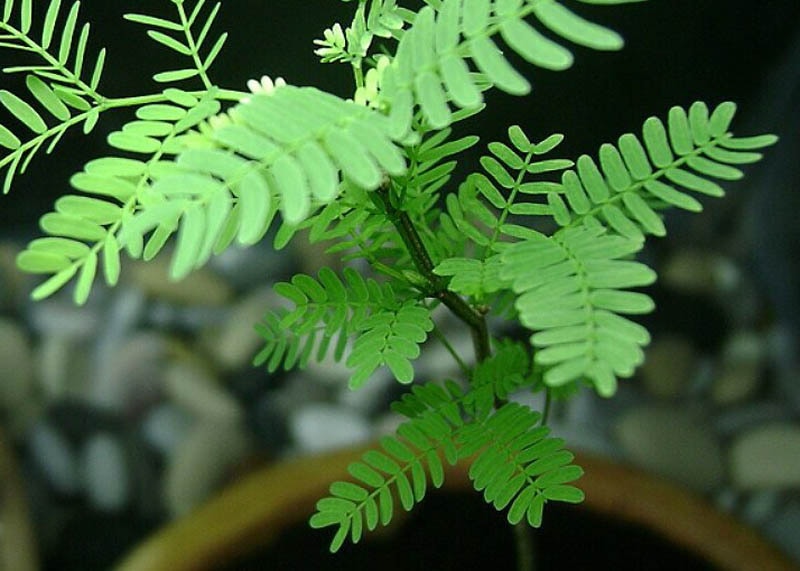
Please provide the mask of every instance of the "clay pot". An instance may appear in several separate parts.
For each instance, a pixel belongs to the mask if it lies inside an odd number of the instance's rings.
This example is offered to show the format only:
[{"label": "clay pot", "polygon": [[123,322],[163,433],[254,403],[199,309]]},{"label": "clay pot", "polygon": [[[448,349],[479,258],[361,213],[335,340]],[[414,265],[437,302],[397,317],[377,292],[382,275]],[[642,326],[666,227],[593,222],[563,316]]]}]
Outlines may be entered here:
[{"label": "clay pot", "polygon": [[[264,468],[240,480],[191,514],[167,526],[137,548],[117,567],[117,571],[196,571],[243,568],[230,564],[266,547],[291,526],[303,525],[313,511],[315,502],[324,495],[332,481],[347,478],[346,466],[364,452],[364,447],[323,455],[293,460]],[[709,565],[702,568],[738,571],[798,571],[792,562],[753,531],[726,514],[722,514],[701,498],[642,472],[586,454],[578,454],[575,462],[585,469],[586,474],[578,483],[587,495],[582,509],[653,532],[674,546],[676,550],[689,552]],[[447,469],[444,491],[455,492],[473,490],[463,465]],[[308,534],[330,536],[329,530],[317,531],[308,529]],[[548,516],[549,505],[545,511],[545,520]]]}]

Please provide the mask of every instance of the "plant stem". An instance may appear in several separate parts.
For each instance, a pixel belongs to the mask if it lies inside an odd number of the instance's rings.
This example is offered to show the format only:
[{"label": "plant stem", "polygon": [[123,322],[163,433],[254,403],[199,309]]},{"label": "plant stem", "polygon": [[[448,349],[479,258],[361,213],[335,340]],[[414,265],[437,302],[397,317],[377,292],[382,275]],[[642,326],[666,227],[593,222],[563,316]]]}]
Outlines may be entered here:
[{"label": "plant stem", "polygon": [[517,559],[517,571],[534,571],[535,567],[535,563],[533,555],[534,549],[533,542],[530,533],[530,527],[523,522],[514,525],[513,529],[515,540]]},{"label": "plant stem", "polygon": [[445,348],[451,355],[466,378],[469,378],[470,374],[470,369],[446,337],[435,324],[432,332],[435,337],[440,341]]},{"label": "plant stem", "polygon": [[429,284],[428,296],[438,299],[471,329],[476,362],[481,362],[490,356],[490,345],[487,325],[484,315],[455,293],[447,289],[447,285],[444,279],[433,272],[435,266],[417,230],[408,214],[392,205],[387,193],[387,189],[383,187],[377,191],[382,197],[386,213],[398,231],[417,269]]}]

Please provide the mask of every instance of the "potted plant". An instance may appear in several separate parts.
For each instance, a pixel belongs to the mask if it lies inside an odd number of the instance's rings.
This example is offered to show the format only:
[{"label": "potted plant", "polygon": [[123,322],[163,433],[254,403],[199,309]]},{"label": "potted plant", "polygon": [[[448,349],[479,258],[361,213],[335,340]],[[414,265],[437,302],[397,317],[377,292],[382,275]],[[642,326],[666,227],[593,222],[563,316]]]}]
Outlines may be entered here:
[{"label": "potted plant", "polygon": [[[494,88],[523,97],[531,84],[506,54],[512,52],[534,66],[560,71],[572,65],[571,43],[598,50],[620,50],[621,36],[553,0],[429,0],[414,10],[391,0],[354,1],[352,21],[331,26],[316,43],[322,62],[341,63],[354,75],[351,99],[269,78],[248,82],[249,92],[216,86],[212,67],[228,36],[212,32],[221,2],[212,7],[202,0],[174,0],[164,14],[127,14],[156,42],[186,58],[186,66],[156,73],[157,92],[116,98],[103,95],[104,50],[88,53],[89,26],[80,25],[79,2],[68,6],[53,0],[40,12],[31,0],[4,0],[0,25],[0,46],[32,53],[39,63],[4,70],[25,75],[26,94],[0,90],[0,103],[16,120],[0,128],[5,193],[40,150],[53,150],[64,133],[75,126],[89,134],[107,110],[133,108],[136,117],[108,137],[109,156],[90,160],[69,182],[77,192],[60,198],[40,222],[44,236],[31,242],[16,260],[22,270],[47,276],[31,295],[39,301],[70,284],[76,304],[85,304],[99,275],[112,287],[119,279],[122,255],[151,261],[175,237],[169,276],[177,281],[235,243],[248,246],[271,236],[278,250],[294,240],[309,240],[347,264],[341,273],[328,268],[275,285],[287,307],[270,309],[256,326],[265,343],[255,362],[269,371],[306,367],[311,361],[331,358],[352,368],[349,384],[356,391],[382,368],[411,389],[392,407],[408,420],[349,465],[347,478],[333,483],[310,520],[312,528],[333,527],[331,552],[394,520],[396,500],[407,511],[423,500],[429,488],[443,486],[451,466],[467,464],[471,485],[518,529],[541,526],[546,503],[583,501],[581,464],[547,428],[549,403],[587,389],[611,398],[620,379],[630,377],[643,359],[649,331],[628,317],[653,311],[652,299],[637,289],[652,284],[656,273],[635,258],[648,238],[666,235],[662,211],[673,207],[695,212],[703,208],[698,196],[722,197],[721,181],[741,178],[740,165],[757,161],[775,136],[735,137],[729,130],[737,107],[728,101],[712,108],[701,102],[645,120],[640,134],[627,133],[600,148],[598,157],[560,158],[561,134],[532,138],[522,126],[512,124],[460,184],[450,180],[460,154],[478,143],[476,136],[454,136],[452,128],[484,110],[484,92]],[[415,385],[414,362],[427,340],[444,344],[460,374]],[[471,332],[473,352],[461,355],[437,326],[437,310],[450,313]],[[534,410],[513,400],[522,390],[545,394],[544,410]],[[634,0],[581,0],[587,4],[624,4]]]}]

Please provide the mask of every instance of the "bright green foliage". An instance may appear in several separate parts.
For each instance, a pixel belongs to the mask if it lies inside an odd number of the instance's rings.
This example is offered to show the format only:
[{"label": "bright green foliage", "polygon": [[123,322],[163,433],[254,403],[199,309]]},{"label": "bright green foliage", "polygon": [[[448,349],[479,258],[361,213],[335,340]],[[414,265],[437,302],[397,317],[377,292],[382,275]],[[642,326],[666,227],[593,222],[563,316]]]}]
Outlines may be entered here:
[{"label": "bright green foliage", "polygon": [[[125,152],[144,155],[144,160],[111,156],[92,160],[85,167],[84,171],[73,176],[70,182],[83,195],[66,195],[56,202],[55,211],[42,217],[39,225],[51,237],[33,241],[18,259],[18,266],[23,270],[54,275],[32,292],[34,299],[46,298],[76,275],[80,278],[73,293],[76,303],[83,304],[88,297],[100,260],[107,284],[114,285],[119,277],[121,248],[126,248],[130,256],[151,259],[160,251],[177,228],[177,211],[172,218],[163,217],[146,243],[136,224],[131,221],[133,213],[151,200],[161,201],[152,197],[145,185],[153,173],[164,167],[163,156],[176,153],[180,146],[180,136],[201,121],[219,111],[220,105],[211,95],[201,101],[172,88],[165,96],[192,106],[186,108],[177,103],[144,105],[137,110],[137,120],[127,123],[122,130],[109,134],[108,141],[111,146]],[[186,264],[180,247],[173,258],[173,272],[184,271]],[[43,255],[51,261],[43,266],[39,261]],[[204,255],[210,255],[212,243]]]},{"label": "bright green foliage", "polygon": [[501,275],[512,282],[514,291],[519,295],[516,304],[521,324],[538,332],[531,339],[532,345],[542,349],[535,352],[536,362],[549,367],[544,376],[544,382],[552,387],[587,377],[602,396],[611,396],[616,390],[616,376],[629,377],[643,360],[641,346],[649,342],[649,336],[645,328],[617,314],[637,314],[652,311],[653,303],[647,295],[625,289],[650,284],[655,280],[654,272],[642,264],[622,259],[638,251],[642,243],[624,237],[605,234],[602,228],[575,227],[559,231],[552,238],[540,235],[516,244],[503,253]]},{"label": "bright green foliage", "polygon": [[472,457],[469,475],[477,491],[483,492],[485,500],[499,510],[508,509],[507,519],[513,524],[524,520],[534,527],[541,526],[544,505],[548,500],[575,503],[582,501],[583,492],[569,484],[582,476],[582,470],[571,463],[573,455],[563,449],[563,440],[549,437],[549,428],[538,425],[542,415],[516,403],[507,403],[494,413],[470,417],[470,400],[457,385],[448,382],[445,389],[433,383],[416,387],[395,407],[411,418],[397,429],[397,437],[384,437],[381,441],[382,451],[371,450],[348,468],[353,482],[337,482],[331,485],[330,496],[317,502],[317,513],[309,520],[312,527],[338,526],[330,550],[336,552],[348,538],[355,544],[361,539],[364,529],[372,530],[391,521],[394,511],[393,490],[404,509],[408,511],[425,497],[429,477],[434,487],[440,487],[444,480],[442,457],[452,465],[460,459]]},{"label": "bright green foliage", "polygon": [[[542,34],[524,19],[530,14],[552,34],[589,48],[601,50],[618,50],[624,43],[615,32],[587,21],[554,0],[442,0],[424,8],[415,16],[412,27],[402,36],[392,65],[384,73],[381,102],[390,112],[393,136],[400,138],[409,135],[414,107],[418,105],[429,125],[435,129],[445,128],[452,122],[450,103],[462,108],[473,108],[481,105],[483,85],[487,82],[510,94],[525,95],[530,91],[530,84],[509,62],[491,36],[499,35],[510,48],[529,63],[551,70],[563,70],[571,66],[574,58],[568,48]],[[479,72],[479,77],[470,70],[470,61]]]},{"label": "bright green foliage", "polygon": [[381,366],[386,365],[398,381],[409,384],[413,379],[413,368],[410,361],[418,357],[420,353],[419,345],[424,342],[432,326],[429,313],[425,307],[415,303],[399,304],[397,295],[389,284],[379,284],[373,279],[366,280],[352,268],[345,268],[343,281],[330,269],[322,268],[317,280],[308,275],[298,274],[288,283],[277,283],[274,290],[294,304],[294,310],[270,311],[256,328],[267,343],[255,359],[256,365],[267,364],[268,370],[274,371],[282,364],[285,369],[296,367],[305,368],[312,357],[319,361],[326,357],[334,341],[333,360],[340,361],[344,354],[348,340],[357,335],[346,364],[355,369],[349,384],[354,388],[361,386]]},{"label": "bright green foliage", "polygon": [[[467,462],[474,487],[513,524],[541,525],[546,501],[580,502],[584,494],[572,485],[582,474],[561,439],[550,437],[545,415],[513,401],[515,393],[546,391],[547,399],[571,394],[587,385],[609,397],[641,362],[650,334],[630,317],[653,310],[652,300],[638,289],[654,282],[655,272],[632,258],[643,248],[646,235],[664,236],[663,210],[671,206],[700,212],[699,196],[723,196],[718,182],[740,178],[739,166],[762,158],[756,151],[775,142],[771,135],[736,139],[729,131],[736,107],[726,102],[711,110],[703,103],[670,109],[667,119],[647,118],[640,134],[628,134],[575,161],[549,156],[564,137],[556,133],[535,144],[518,124],[508,129],[508,141],[490,142],[479,168],[458,185],[452,181],[460,155],[477,143],[476,136],[453,137],[451,126],[483,111],[483,92],[494,86],[510,94],[527,95],[531,85],[504,54],[512,52],[535,66],[562,71],[573,63],[567,42],[598,50],[618,50],[624,42],[615,32],[588,21],[557,0],[427,0],[420,11],[404,7],[395,0],[358,0],[350,26],[333,25],[315,44],[323,62],[345,62],[355,77],[352,99],[267,78],[246,83],[253,93],[218,88],[208,73],[228,35],[211,31],[224,2],[172,0],[168,15],[127,14],[126,19],[145,28],[148,38],[186,58],[186,66],[155,73],[158,92],[114,99],[97,93],[106,52],[87,58],[89,24],[78,25],[79,2],[62,11],[62,0],[51,0],[36,11],[33,0],[1,0],[0,48],[30,52],[39,63],[2,70],[25,75],[26,94],[0,90],[0,103],[16,123],[0,127],[0,171],[5,169],[4,192],[44,144],[49,153],[67,129],[80,124],[88,134],[105,111],[130,107],[135,116],[107,138],[111,153],[90,161],[70,181],[76,192],[61,197],[39,223],[45,235],[31,242],[16,260],[20,269],[45,276],[32,298],[44,299],[74,281],[74,301],[84,304],[100,271],[109,286],[119,281],[123,254],[146,261],[171,248],[171,278],[180,279],[232,245],[254,245],[275,225],[275,248],[306,238],[347,265],[340,274],[323,267],[315,277],[301,274],[274,286],[287,307],[268,311],[256,327],[265,344],[255,361],[269,372],[299,368],[329,358],[351,367],[350,387],[356,389],[383,370],[405,385],[415,380],[414,362],[432,336],[451,354],[460,381],[433,379],[412,387],[392,408],[408,419],[349,469],[352,481],[334,483],[310,520],[313,527],[335,527],[332,551],[393,519],[396,501],[408,511],[445,480],[445,463]],[[462,355],[435,323],[446,308],[471,334],[475,359]],[[531,331],[530,341],[517,341],[489,328],[502,319]],[[578,0],[585,4],[623,4],[638,0]],[[368,267],[378,278],[367,277],[357,270]]]},{"label": "bright green foliage", "polygon": [[[480,248],[478,256],[466,257],[462,255],[447,258],[437,265],[435,272],[443,276],[452,276],[449,287],[454,291],[483,300],[487,295],[508,288],[507,280],[500,276],[501,262],[497,252],[508,246],[508,239],[523,238],[538,234],[529,227],[510,222],[512,218],[552,214],[549,206],[531,202],[524,198],[559,191],[561,186],[550,180],[529,180],[529,176],[537,176],[572,167],[572,161],[561,159],[534,160],[553,150],[564,138],[560,135],[553,135],[538,144],[531,143],[521,128],[515,125],[509,129],[509,138],[514,149],[501,142],[489,143],[491,156],[481,157],[481,165],[489,176],[482,173],[473,173],[459,189],[458,193],[447,195],[447,213],[441,221],[443,229],[450,235],[457,233]],[[462,239],[462,251],[466,244]]]},{"label": "bright green foliage", "polygon": [[[34,0],[4,0],[0,23],[0,47],[35,54],[38,60],[35,64],[5,67],[2,73],[25,73],[28,101],[6,90],[0,90],[0,104],[25,128],[20,130],[13,126],[0,125],[0,148],[8,149],[10,153],[0,157],[0,173],[4,171],[3,193],[8,193],[15,175],[25,172],[33,157],[49,141],[45,152],[50,153],[71,126],[83,124],[84,132],[91,132],[103,107],[102,96],[96,91],[103,73],[106,51],[102,48],[96,57],[87,60],[87,49],[91,25],[79,23],[80,1],[63,10],[61,0],[50,0],[42,16],[34,7]],[[34,19],[42,19],[41,30],[34,31]],[[37,8],[43,8],[44,2],[37,2]],[[28,103],[33,102],[40,110]]]},{"label": "bright green foliage", "polygon": [[[201,78],[206,86],[210,86],[207,73],[226,42],[228,33],[221,33],[206,51],[209,33],[223,3],[217,2],[205,17],[201,17],[207,0],[198,0],[188,15],[183,7],[183,3],[177,3],[177,20],[168,20],[158,17],[134,13],[126,14],[124,19],[148,26],[147,35],[156,42],[192,60],[193,67],[163,71],[154,75],[153,80],[162,83],[172,83],[197,77]],[[193,33],[199,28],[198,34]]]},{"label": "bright green foliage", "polygon": [[644,240],[644,232],[662,237],[667,232],[657,210],[673,206],[693,212],[702,211],[702,204],[689,191],[708,196],[721,197],[725,193],[715,180],[737,180],[744,175],[734,165],[757,162],[762,155],[751,151],[773,144],[776,137],[736,138],[727,131],[737,108],[731,102],[722,103],[710,113],[705,103],[696,102],[687,111],[677,106],[670,110],[666,126],[658,117],[649,117],[644,124],[641,138],[631,133],[620,136],[617,146],[603,144],[599,152],[599,163],[585,154],[577,160],[577,168],[564,173],[560,190],[548,193],[547,198],[555,220],[562,226],[580,224],[595,225],[600,224],[621,235],[638,240]]}]

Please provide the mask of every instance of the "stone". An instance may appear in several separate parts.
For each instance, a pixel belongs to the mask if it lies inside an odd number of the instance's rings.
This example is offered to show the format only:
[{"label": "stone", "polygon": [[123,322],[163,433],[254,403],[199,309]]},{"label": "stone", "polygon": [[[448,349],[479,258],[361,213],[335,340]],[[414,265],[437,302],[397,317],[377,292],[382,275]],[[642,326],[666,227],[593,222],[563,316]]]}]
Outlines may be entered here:
[{"label": "stone", "polygon": [[275,452],[283,449],[289,441],[288,431],[286,425],[286,417],[272,397],[271,393],[265,393],[257,400],[253,406],[248,407],[248,425],[251,431],[258,440],[259,446],[269,452]]},{"label": "stone", "polygon": [[47,334],[42,337],[36,350],[36,369],[39,388],[44,399],[49,402],[69,398],[84,399],[87,395],[91,379],[89,358],[88,353],[89,349],[84,341],[62,335]]},{"label": "stone", "polygon": [[697,364],[696,352],[690,341],[684,336],[665,334],[656,338],[646,350],[646,358],[639,371],[643,386],[652,395],[658,398],[668,400],[676,399],[685,393],[692,381]]},{"label": "stone", "polygon": [[746,401],[757,391],[761,383],[765,348],[765,343],[757,334],[750,332],[739,332],[730,338],[723,349],[722,363],[718,372],[714,378],[710,394],[712,399],[716,404],[725,406]]},{"label": "stone", "polygon": [[387,369],[381,369],[375,373],[369,381],[357,389],[350,388],[346,382],[341,385],[337,399],[338,403],[357,411],[363,415],[367,416],[387,410],[391,402],[408,390],[399,384]]},{"label": "stone", "polygon": [[754,527],[761,525],[768,520],[777,510],[782,502],[781,494],[776,490],[763,490],[751,493],[742,507],[739,512],[739,517]]},{"label": "stone", "polygon": [[710,428],[695,415],[681,408],[661,406],[639,406],[625,413],[617,420],[613,431],[627,458],[640,467],[678,482],[698,492],[708,492],[721,485],[725,476],[722,448]]},{"label": "stone", "polygon": [[675,290],[697,294],[712,294],[722,289],[729,290],[738,283],[740,273],[736,267],[726,259],[714,252],[688,249],[683,249],[674,253],[664,264],[660,272],[659,279],[662,284]]},{"label": "stone", "polygon": [[196,418],[200,419],[234,423],[243,418],[243,412],[238,402],[229,394],[225,391],[213,372],[196,361],[186,360],[178,360],[168,364],[164,372],[166,393],[178,406]]},{"label": "stone", "polygon": [[24,296],[23,292],[24,288],[23,284],[27,278],[16,267],[15,259],[20,251],[19,245],[6,241],[0,241],[0,309],[12,309]]},{"label": "stone", "polygon": [[264,344],[263,338],[255,331],[255,325],[269,308],[274,307],[280,302],[270,286],[254,290],[236,302],[220,325],[209,329],[204,332],[203,347],[209,351],[216,364],[224,371],[235,371],[250,366],[254,357]]},{"label": "stone", "polygon": [[53,297],[30,305],[28,309],[28,316],[31,328],[38,333],[62,336],[79,340],[94,339],[101,324],[101,317],[98,305],[91,303],[81,307],[76,306],[71,298],[61,297]]},{"label": "stone", "polygon": [[740,489],[749,490],[782,489],[800,489],[800,423],[792,422],[774,422],[748,430],[736,437],[729,448],[728,455],[732,483]]},{"label": "stone", "polygon": [[33,382],[33,354],[30,341],[24,330],[13,321],[5,318],[0,318],[0,411],[9,411],[31,398]]},{"label": "stone", "polygon": [[211,258],[208,265],[216,272],[225,278],[227,282],[240,291],[245,291],[261,287],[267,282],[288,279],[291,275],[295,263],[288,250],[275,251],[269,240],[263,240],[257,244],[245,247],[234,244],[219,255]]},{"label": "stone", "polygon": [[114,348],[109,348],[107,353],[100,355],[99,363],[92,376],[92,382],[88,397],[93,404],[116,411],[127,411],[130,415],[135,416],[162,398],[164,391],[164,369],[167,358],[180,351],[179,342],[161,333],[154,331],[138,331],[123,339]]},{"label": "stone", "polygon": [[759,400],[761,401],[721,409],[718,414],[714,416],[712,422],[714,431],[722,437],[730,437],[763,424],[778,421],[784,421],[792,418],[792,412],[784,402],[776,400]]},{"label": "stone", "polygon": [[164,403],[156,406],[147,413],[140,426],[143,439],[149,446],[164,456],[168,457],[174,453],[187,436],[192,426],[192,420],[190,415],[173,403]]},{"label": "stone", "polygon": [[302,452],[313,453],[354,445],[366,441],[372,436],[373,432],[368,421],[353,410],[345,407],[322,403],[309,403],[299,408],[290,415],[288,422],[289,432],[296,447]]},{"label": "stone", "polygon": [[66,438],[48,421],[41,421],[33,427],[29,441],[29,447],[33,460],[48,482],[56,492],[67,495],[76,494],[80,489],[79,465],[75,452]]},{"label": "stone", "polygon": [[216,306],[226,304],[231,300],[233,292],[230,286],[219,276],[207,268],[202,268],[193,272],[181,281],[174,281],[169,278],[169,267],[171,256],[162,254],[147,262],[138,261],[129,265],[126,276],[132,284],[138,287],[149,296],[181,305],[197,305]]},{"label": "stone", "polygon": [[98,510],[109,512],[122,510],[129,503],[130,493],[129,469],[125,450],[119,439],[109,433],[97,433],[85,443],[80,455],[81,475],[85,492],[92,505]]},{"label": "stone", "polygon": [[770,516],[764,523],[762,529],[766,536],[774,542],[780,547],[797,562],[800,563],[800,541],[798,541],[798,530],[800,530],[800,501],[796,498],[788,502],[785,502],[782,507]]},{"label": "stone", "polygon": [[250,442],[241,425],[237,424],[204,421],[196,424],[168,462],[165,474],[163,491],[165,504],[170,514],[176,517],[187,514],[204,501],[220,486],[235,467],[244,460],[250,449]]}]

